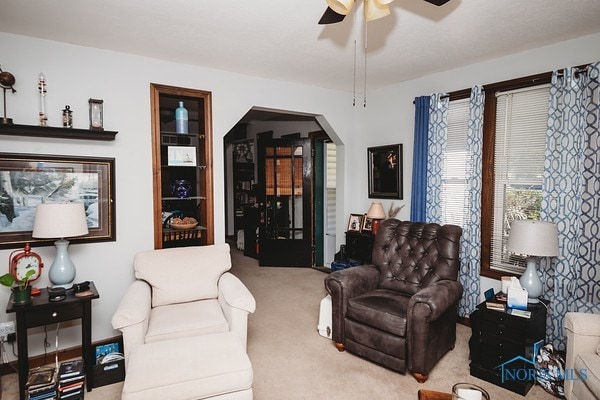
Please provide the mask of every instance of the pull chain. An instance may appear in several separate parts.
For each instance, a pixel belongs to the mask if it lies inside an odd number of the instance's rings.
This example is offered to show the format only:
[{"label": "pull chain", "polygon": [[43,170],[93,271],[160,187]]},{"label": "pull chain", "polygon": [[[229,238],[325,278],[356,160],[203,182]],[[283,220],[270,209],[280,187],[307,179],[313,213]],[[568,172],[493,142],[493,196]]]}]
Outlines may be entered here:
[{"label": "pull chain", "polygon": [[356,64],[357,48],[357,44],[355,39],[354,41],[354,59],[353,86],[353,107],[355,106],[356,102]]}]

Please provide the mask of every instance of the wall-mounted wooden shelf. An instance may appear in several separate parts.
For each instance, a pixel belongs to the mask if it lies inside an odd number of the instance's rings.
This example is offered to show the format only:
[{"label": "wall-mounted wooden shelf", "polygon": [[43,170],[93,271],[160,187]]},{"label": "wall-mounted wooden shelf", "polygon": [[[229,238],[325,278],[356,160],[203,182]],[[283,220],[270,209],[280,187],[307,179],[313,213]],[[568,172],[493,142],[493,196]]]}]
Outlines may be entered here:
[{"label": "wall-mounted wooden shelf", "polygon": [[5,125],[0,124],[0,135],[30,136],[31,137],[44,137],[68,139],[96,140],[103,141],[110,141],[115,140],[115,136],[119,132],[115,131],[100,131],[85,129],[68,128],[58,127],[47,127],[15,124]]}]

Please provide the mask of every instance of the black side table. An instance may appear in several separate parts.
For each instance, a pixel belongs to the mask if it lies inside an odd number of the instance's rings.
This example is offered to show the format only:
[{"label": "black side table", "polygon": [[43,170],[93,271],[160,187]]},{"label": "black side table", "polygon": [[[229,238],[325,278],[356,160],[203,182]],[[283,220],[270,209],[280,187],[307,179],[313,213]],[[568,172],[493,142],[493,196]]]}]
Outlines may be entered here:
[{"label": "black side table", "polygon": [[503,378],[504,368],[526,371],[534,367],[530,361],[533,356],[534,344],[545,340],[545,331],[547,310],[545,305],[541,303],[528,305],[528,310],[531,314],[529,318],[512,315],[505,311],[488,308],[483,301],[470,316],[472,336],[469,342],[471,361],[469,374],[519,394],[526,395],[535,382],[527,379],[522,379],[523,373],[517,375],[520,379]]},{"label": "black side table", "polygon": [[25,392],[29,369],[28,356],[28,342],[27,329],[81,318],[82,332],[82,353],[85,366],[87,391],[91,391],[93,386],[93,374],[94,356],[91,341],[91,328],[92,314],[91,301],[100,297],[93,282],[90,285],[90,291],[94,294],[84,297],[77,297],[69,290],[66,299],[56,302],[50,302],[48,296],[47,289],[42,289],[41,294],[33,297],[31,303],[24,305],[16,305],[12,303],[12,294],[6,309],[6,313],[16,313],[16,329],[18,349],[18,364],[20,399],[26,400]]},{"label": "black side table", "polygon": [[346,234],[346,247],[345,245],[346,257],[348,260],[357,261],[363,264],[367,264],[371,263],[373,242],[374,240],[374,235],[369,232],[364,232],[360,233],[347,231]]}]

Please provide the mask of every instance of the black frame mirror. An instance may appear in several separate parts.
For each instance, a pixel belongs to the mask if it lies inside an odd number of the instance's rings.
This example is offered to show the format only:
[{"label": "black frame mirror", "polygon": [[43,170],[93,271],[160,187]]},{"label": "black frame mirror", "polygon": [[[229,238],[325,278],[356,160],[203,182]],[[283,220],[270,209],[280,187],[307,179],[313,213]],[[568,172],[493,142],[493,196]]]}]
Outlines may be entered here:
[{"label": "black frame mirror", "polygon": [[368,198],[395,199],[403,199],[403,163],[402,144],[391,145],[372,147],[367,148],[368,170]]}]

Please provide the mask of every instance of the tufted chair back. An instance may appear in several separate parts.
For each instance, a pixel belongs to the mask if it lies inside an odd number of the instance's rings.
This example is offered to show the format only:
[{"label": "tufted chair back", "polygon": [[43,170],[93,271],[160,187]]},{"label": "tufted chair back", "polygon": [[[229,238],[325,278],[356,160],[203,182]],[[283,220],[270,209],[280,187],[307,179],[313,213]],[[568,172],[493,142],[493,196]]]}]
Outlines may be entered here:
[{"label": "tufted chair back", "polygon": [[373,245],[372,262],[380,270],[379,281],[379,287],[411,295],[441,280],[457,280],[460,266],[458,242],[463,231],[460,227],[453,225],[444,225],[419,223],[389,219],[382,222],[377,232]]}]

